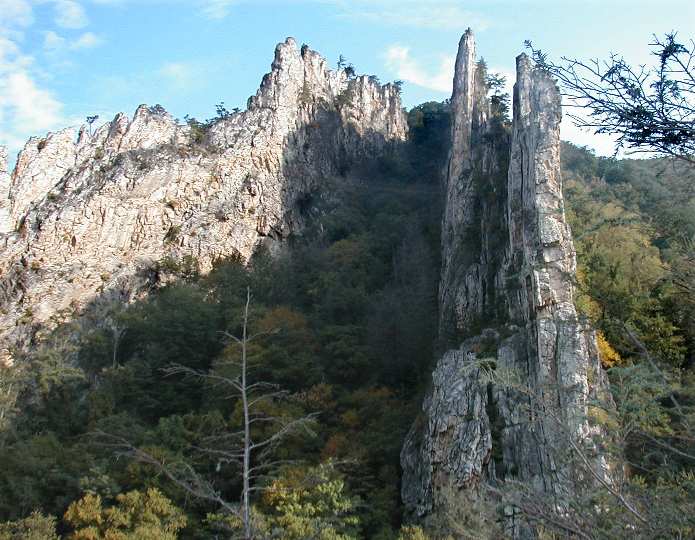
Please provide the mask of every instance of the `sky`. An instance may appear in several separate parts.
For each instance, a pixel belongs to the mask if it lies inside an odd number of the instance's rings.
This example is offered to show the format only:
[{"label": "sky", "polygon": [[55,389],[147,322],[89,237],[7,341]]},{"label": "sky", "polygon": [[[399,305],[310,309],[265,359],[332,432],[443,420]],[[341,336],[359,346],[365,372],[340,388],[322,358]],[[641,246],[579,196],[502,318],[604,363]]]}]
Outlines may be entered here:
[{"label": "sky", "polygon": [[[376,74],[382,81],[403,80],[403,102],[408,108],[425,101],[446,99],[451,93],[454,60],[459,38],[468,26],[475,32],[479,57],[484,57],[491,71],[503,74],[513,83],[514,61],[527,39],[555,59],[565,56],[584,58],[605,58],[614,51],[635,64],[651,62],[648,45],[653,34],[677,31],[684,40],[695,38],[695,0],[484,0],[161,0],[0,0],[0,142],[14,155],[29,137],[83,123],[87,115],[100,115],[97,124],[111,119],[119,110],[131,115],[139,104],[161,104],[178,119],[188,115],[203,119],[213,117],[216,103],[224,102],[227,108],[245,107],[247,97],[255,93],[264,73],[269,71],[275,45],[289,36],[323,54],[333,66],[342,53],[359,73]],[[606,155],[613,153],[610,139],[578,131],[566,118],[562,126],[562,137]]]}]

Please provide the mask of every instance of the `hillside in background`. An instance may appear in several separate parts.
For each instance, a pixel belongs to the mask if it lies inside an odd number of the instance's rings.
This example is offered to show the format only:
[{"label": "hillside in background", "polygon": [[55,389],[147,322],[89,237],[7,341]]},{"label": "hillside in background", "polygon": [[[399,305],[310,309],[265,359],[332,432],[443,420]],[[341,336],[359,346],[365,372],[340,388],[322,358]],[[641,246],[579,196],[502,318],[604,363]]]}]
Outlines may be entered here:
[{"label": "hillside in background", "polygon": [[624,357],[635,353],[634,344],[627,342],[617,323],[627,323],[638,332],[642,340],[664,361],[677,368],[693,368],[695,340],[695,313],[692,305],[695,221],[695,170],[681,162],[666,159],[618,160],[596,157],[587,150],[565,143],[562,154],[565,197],[578,255],[580,284],[583,295],[581,307]]}]

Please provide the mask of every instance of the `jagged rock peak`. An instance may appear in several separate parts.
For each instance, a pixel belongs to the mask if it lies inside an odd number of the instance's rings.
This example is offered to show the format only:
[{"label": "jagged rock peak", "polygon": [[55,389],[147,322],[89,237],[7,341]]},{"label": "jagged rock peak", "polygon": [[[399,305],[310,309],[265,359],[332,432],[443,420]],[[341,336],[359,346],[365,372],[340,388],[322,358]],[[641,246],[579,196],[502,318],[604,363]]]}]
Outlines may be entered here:
[{"label": "jagged rock peak", "polygon": [[451,101],[452,118],[450,163],[448,174],[449,178],[458,178],[465,166],[466,159],[470,159],[470,144],[473,110],[473,101],[475,96],[476,62],[476,49],[475,40],[471,29],[469,27],[463,35],[459,43],[455,66],[455,71]]},{"label": "jagged rock peak", "polygon": [[[469,320],[478,316],[483,307],[483,300],[480,296],[480,266],[470,267],[465,263],[473,257],[483,264],[478,254],[472,253],[476,241],[470,237],[482,236],[481,223],[489,217],[477,211],[480,205],[478,189],[474,182],[475,177],[492,176],[495,171],[495,160],[490,158],[493,152],[489,146],[478,144],[483,138],[488,129],[489,105],[485,78],[486,74],[478,62],[473,32],[469,28],[460,39],[456,62],[451,102],[451,146],[444,177],[445,203],[442,224],[442,265],[440,293],[440,332],[442,339],[461,328]],[[471,285],[463,290],[460,284],[467,281]],[[469,272],[465,278],[463,272]]]},{"label": "jagged rock peak", "polygon": [[447,182],[460,182],[462,175],[469,173],[472,166],[471,144],[474,131],[480,131],[484,130],[489,112],[489,105],[486,98],[485,73],[481,71],[476,55],[476,48],[475,39],[472,31],[469,27],[460,39],[455,65],[452,96],[450,101],[452,117],[451,130],[451,146],[447,171],[446,170]]},{"label": "jagged rock peak", "polygon": [[395,145],[407,138],[407,122],[396,85],[380,85],[375,77],[351,77],[343,70],[330,71],[322,56],[290,38],[277,46],[271,68],[245,111],[233,113],[206,126],[181,125],[160,106],[139,106],[131,120],[123,113],[99,128],[68,129],[30,140],[21,152],[10,180],[0,173],[0,217],[7,208],[6,233],[0,235],[0,342],[25,344],[39,325],[52,325],[96,301],[129,301],[163,276],[160,260],[180,261],[187,257],[205,273],[217,259],[236,254],[247,261],[260,242],[275,242],[301,230],[306,219],[306,201],[321,192],[325,178],[345,172],[356,159],[376,159],[395,150]]},{"label": "jagged rock peak", "polygon": [[273,62],[271,72],[265,75],[260,87],[255,96],[249,98],[248,109],[261,108],[266,107],[276,109],[291,105],[299,96],[305,88],[313,88],[315,93],[333,96],[338,94],[347,80],[347,76],[343,70],[330,72],[323,57],[317,53],[307,48],[299,49],[294,38],[288,37],[284,42],[277,45]]},{"label": "jagged rock peak", "polygon": [[[548,73],[535,67],[526,54],[517,57],[517,81],[515,85],[511,135],[499,145],[487,131],[486,103],[480,78],[476,84],[473,37],[468,31],[461,40],[452,98],[452,147],[445,181],[447,193],[442,230],[441,322],[450,350],[444,353],[434,369],[432,389],[423,403],[422,413],[408,434],[400,457],[403,468],[402,498],[408,512],[419,517],[459,504],[450,494],[465,490],[485,500],[485,491],[475,489],[482,483],[493,483],[504,493],[506,481],[520,482],[541,494],[561,495],[572,489],[575,469],[557,456],[566,455],[569,436],[588,443],[597,433],[588,420],[589,403],[596,398],[608,399],[606,378],[601,368],[594,333],[579,318],[574,304],[575,256],[571,233],[565,220],[560,169],[560,138],[561,102],[559,90]],[[518,392],[490,383],[481,370],[480,364],[495,365],[498,373],[514,372],[528,392]],[[510,510],[503,519],[508,533],[515,537],[533,535],[531,529]],[[506,176],[495,165],[501,158],[508,154],[509,164]],[[543,413],[538,414],[538,403],[542,403]]]}]

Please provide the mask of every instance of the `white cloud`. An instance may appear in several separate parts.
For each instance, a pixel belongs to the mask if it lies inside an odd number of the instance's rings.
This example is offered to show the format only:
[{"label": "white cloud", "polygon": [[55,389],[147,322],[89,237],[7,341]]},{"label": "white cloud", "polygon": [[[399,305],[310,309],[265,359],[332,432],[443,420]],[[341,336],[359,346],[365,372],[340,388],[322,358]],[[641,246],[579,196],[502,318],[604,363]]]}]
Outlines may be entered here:
[{"label": "white cloud", "polygon": [[100,37],[95,34],[91,32],[85,32],[75,41],[71,45],[71,49],[79,49],[92,48],[100,45],[103,41]]},{"label": "white cloud", "polygon": [[56,0],[54,6],[56,17],[56,24],[61,27],[71,29],[78,29],[88,25],[88,19],[84,9],[79,3],[73,0]]},{"label": "white cloud", "polygon": [[401,45],[393,45],[387,49],[385,55],[386,65],[389,70],[394,73],[397,78],[424,88],[447,94],[451,94],[455,61],[455,57],[447,55],[441,57],[437,70],[433,72],[429,72],[418,62],[411,57],[409,48]]},{"label": "white cloud", "polygon": [[11,65],[16,63],[19,59],[19,49],[15,43],[9,39],[5,38],[0,35],[0,74]]},{"label": "white cloud", "polygon": [[27,0],[0,0],[0,31],[4,29],[15,27],[27,27],[33,23],[33,15],[31,3]]},{"label": "white cloud", "polygon": [[7,145],[11,154],[19,150],[27,139],[61,127],[67,123],[63,113],[63,105],[49,90],[42,88],[32,73],[33,59],[29,56],[22,54],[16,43],[6,38],[0,37],[0,144]]},{"label": "white cloud", "polygon": [[66,45],[66,40],[55,32],[53,31],[47,31],[44,35],[44,41],[43,46],[45,50],[51,51],[55,51],[63,49]]},{"label": "white cloud", "polygon": [[0,83],[6,102],[5,111],[10,113],[14,126],[26,132],[34,133],[48,129],[59,124],[62,120],[62,104],[55,99],[49,91],[39,88],[34,81],[26,71],[16,71],[8,74],[4,81]]},{"label": "white cloud", "polygon": [[159,74],[168,80],[170,84],[172,84],[181,88],[186,87],[194,81],[194,71],[191,66],[180,62],[167,62],[159,70]]},{"label": "white cloud", "polygon": [[469,26],[474,27],[479,31],[485,30],[489,25],[488,21],[478,14],[463,8],[461,0],[198,0],[203,16],[214,19],[222,19],[228,15],[232,6],[243,4],[256,4],[264,1],[269,4],[276,3],[294,3],[332,5],[336,10],[339,17],[380,24],[426,28],[441,30],[463,30]]},{"label": "white cloud", "polygon": [[53,31],[48,31],[44,33],[44,41],[43,46],[46,51],[53,53],[59,53],[68,50],[75,50],[92,48],[100,45],[104,41],[98,36],[91,32],[85,32],[73,41],[69,41],[65,38]]},{"label": "white cloud", "polygon": [[214,19],[223,19],[229,12],[230,7],[240,2],[237,0],[203,0],[202,13],[207,17]]}]

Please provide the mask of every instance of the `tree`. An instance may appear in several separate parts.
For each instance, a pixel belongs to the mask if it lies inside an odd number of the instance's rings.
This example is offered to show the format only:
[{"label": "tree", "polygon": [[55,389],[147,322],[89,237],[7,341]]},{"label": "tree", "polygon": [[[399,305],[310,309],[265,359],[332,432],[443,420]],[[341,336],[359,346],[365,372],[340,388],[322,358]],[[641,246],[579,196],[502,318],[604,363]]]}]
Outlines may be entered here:
[{"label": "tree", "polygon": [[238,358],[217,363],[216,369],[204,371],[178,364],[171,365],[163,370],[169,376],[180,375],[204,381],[216,387],[223,387],[228,399],[237,399],[240,406],[241,425],[238,431],[224,433],[208,438],[207,446],[196,449],[201,453],[216,458],[218,472],[223,464],[238,467],[243,481],[239,505],[228,501],[215,485],[189,463],[181,460],[168,461],[145,449],[133,447],[126,441],[104,434],[135,460],[152,465],[163,473],[178,486],[193,496],[219,504],[227,513],[239,517],[242,523],[244,540],[250,540],[254,536],[251,508],[251,493],[265,489],[257,481],[267,476],[272,469],[284,464],[287,460],[275,459],[274,453],[282,441],[291,435],[301,432],[312,433],[309,427],[315,418],[314,414],[297,417],[283,413],[272,405],[288,395],[276,385],[263,381],[251,382],[249,371],[253,368],[251,357],[256,340],[273,333],[273,330],[249,334],[249,325],[251,293],[247,286],[245,303],[243,307],[240,336],[225,332],[233,351],[238,352]]},{"label": "tree", "polygon": [[232,116],[232,112],[227,109],[223,101],[215,106],[216,112],[216,117],[213,121],[218,119],[222,120],[226,120]]},{"label": "tree", "polygon": [[498,73],[491,73],[486,76],[486,85],[490,94],[490,99],[491,111],[494,117],[507,121],[509,120],[510,102],[510,98],[509,93],[505,92],[507,81],[506,77]]},{"label": "tree", "polygon": [[186,526],[186,519],[181,510],[174,506],[158,489],[150,488],[146,492],[134,491],[117,495],[115,506],[104,507],[100,495],[89,494],[71,504],[65,514],[64,519],[75,530],[67,537],[71,540],[175,540],[178,536],[178,531]]},{"label": "tree", "polygon": [[87,116],[86,119],[88,126],[90,137],[92,134],[92,127],[95,122],[99,117],[99,115],[94,115],[90,116]]},{"label": "tree", "polygon": [[621,56],[613,54],[606,60],[593,59],[585,61],[562,56],[562,63],[554,63],[540,50],[534,49],[530,41],[525,42],[538,66],[557,77],[570,106],[588,111],[588,116],[577,114],[569,115],[579,127],[592,129],[597,134],[609,134],[617,136],[616,149],[629,148],[636,152],[646,152],[675,157],[695,165],[695,41],[691,40],[686,46],[677,39],[676,33],[670,33],[661,38],[654,36],[651,45],[656,62],[652,67],[629,65]]},{"label": "tree", "polygon": [[336,473],[333,463],[329,462],[308,469],[290,468],[280,477],[273,481],[262,497],[264,504],[271,508],[268,524],[271,538],[282,538],[288,540],[301,540],[309,538],[315,538],[323,540],[349,540],[356,539],[359,520],[354,514],[359,500],[349,497],[345,492],[345,481]]},{"label": "tree", "polygon": [[192,144],[202,144],[205,140],[207,132],[209,125],[205,122],[201,122],[194,117],[185,114],[184,119],[190,130],[190,139]]},{"label": "tree", "polygon": [[56,522],[56,518],[52,516],[46,516],[35,510],[31,515],[26,518],[15,521],[0,523],[0,540],[58,540],[59,538],[55,531]]}]

